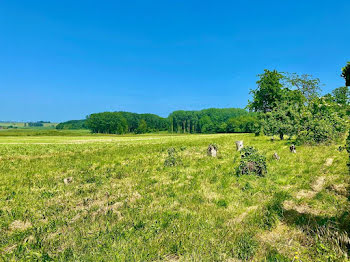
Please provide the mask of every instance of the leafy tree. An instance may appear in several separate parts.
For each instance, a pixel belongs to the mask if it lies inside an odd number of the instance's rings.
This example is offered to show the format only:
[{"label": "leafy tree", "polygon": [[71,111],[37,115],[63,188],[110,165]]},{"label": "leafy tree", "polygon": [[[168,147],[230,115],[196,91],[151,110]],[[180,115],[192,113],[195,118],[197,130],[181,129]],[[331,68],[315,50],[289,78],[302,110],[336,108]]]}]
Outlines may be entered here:
[{"label": "leafy tree", "polygon": [[343,86],[345,87],[340,87],[333,90],[332,93],[334,98],[334,102],[338,104],[346,106],[347,105],[349,105],[350,98],[349,95],[349,90],[348,86]]},{"label": "leafy tree", "polygon": [[276,104],[282,100],[283,96],[282,83],[283,75],[275,70],[272,71],[265,69],[263,74],[257,76],[261,77],[257,82],[258,88],[249,92],[253,95],[253,101],[249,101],[248,108],[253,111],[258,112],[262,112],[264,113],[272,111]]},{"label": "leafy tree", "polygon": [[300,144],[306,143],[308,144],[312,144],[329,143],[343,137],[347,130],[348,125],[346,119],[342,118],[339,114],[335,109],[333,105],[329,103],[323,98],[317,98],[312,101],[307,107],[304,107],[298,124],[297,141]]},{"label": "leafy tree", "polygon": [[89,129],[94,133],[120,134],[126,133],[128,130],[127,122],[125,118],[123,117],[121,113],[115,112],[104,112],[102,113],[98,113],[89,115],[87,118],[86,123]]},{"label": "leafy tree", "polygon": [[257,115],[255,114],[250,114],[250,115],[231,118],[227,121],[227,127],[226,131],[229,133],[251,133],[255,131],[255,126],[258,121]]},{"label": "leafy tree", "polygon": [[214,133],[215,131],[215,127],[213,123],[213,122],[209,116],[203,116],[199,121],[200,126],[201,130],[201,133]]},{"label": "leafy tree", "polygon": [[350,86],[350,61],[349,63],[348,61],[346,66],[342,68],[342,72],[341,76],[345,79],[346,83],[346,86]]},{"label": "leafy tree", "polygon": [[291,136],[297,133],[297,125],[299,117],[299,105],[285,101],[278,104],[272,111],[267,113],[260,116],[262,126],[265,134],[270,136],[279,135],[280,139],[283,140],[285,135]]},{"label": "leafy tree", "polygon": [[312,75],[305,74],[299,75],[295,73],[289,74],[291,73],[285,73],[284,76],[283,80],[286,86],[290,87],[291,89],[295,89],[299,91],[306,100],[309,101],[319,96],[321,90],[320,85],[320,80],[317,78],[313,78]]}]

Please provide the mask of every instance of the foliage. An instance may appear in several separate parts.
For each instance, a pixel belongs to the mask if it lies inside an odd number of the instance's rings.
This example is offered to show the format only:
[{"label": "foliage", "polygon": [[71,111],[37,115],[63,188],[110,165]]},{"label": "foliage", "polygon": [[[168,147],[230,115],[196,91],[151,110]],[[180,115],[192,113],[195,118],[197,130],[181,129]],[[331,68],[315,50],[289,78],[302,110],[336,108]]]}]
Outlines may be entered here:
[{"label": "foliage", "polygon": [[116,134],[123,134],[127,132],[128,128],[127,122],[125,118],[118,112],[105,112],[101,113],[98,113],[89,115],[86,121],[86,123],[89,129],[94,133]]},{"label": "foliage", "polygon": [[86,120],[71,120],[69,121],[63,122],[58,124],[56,127],[56,129],[62,130],[63,129],[76,130],[83,129],[87,129]]},{"label": "foliage", "polygon": [[313,100],[309,106],[305,107],[301,114],[301,116],[298,128],[297,139],[298,144],[305,144],[303,143],[311,144],[330,143],[335,140],[343,137],[347,129],[347,123],[346,119],[342,118],[331,104],[330,104],[323,98],[318,98]]},{"label": "foliage", "polygon": [[[265,70],[264,74],[260,76],[261,78],[258,82],[258,89],[253,92],[254,96],[254,100],[249,104],[250,108],[256,111],[260,111],[259,118],[259,125],[256,129],[255,133],[261,133],[260,129],[267,135],[279,135],[282,140],[286,134],[289,138],[296,137],[297,143],[301,144],[305,143],[310,144],[330,143],[340,138],[341,139],[346,131],[348,115],[350,114],[349,105],[349,91],[347,87],[336,88],[332,93],[320,98],[319,95],[321,89],[319,79],[306,74],[300,76],[297,74],[281,73]],[[274,99],[264,93],[272,92]]]},{"label": "foliage", "polygon": [[237,170],[237,174],[240,175],[245,175],[243,174],[251,175],[264,176],[267,172],[266,161],[266,157],[260,154],[254,147],[248,146],[249,147],[244,147],[241,151],[241,158],[239,166]]},{"label": "foliage", "polygon": [[345,79],[346,83],[346,86],[350,86],[350,62],[347,62],[347,65],[342,68],[342,72],[341,76]]},{"label": "foliage", "polygon": [[250,92],[253,96],[253,101],[249,101],[248,108],[253,111],[258,112],[262,112],[264,113],[272,111],[278,102],[282,100],[283,96],[282,83],[283,75],[275,70],[272,71],[265,69],[263,74],[259,75],[260,79],[256,82],[258,86],[256,90],[251,90]]},{"label": "foliage", "polygon": [[333,90],[332,92],[334,100],[333,101],[338,104],[344,106],[349,105],[350,99],[350,94],[349,87],[347,86],[343,86],[345,87],[340,87]]},{"label": "foliage", "polygon": [[168,124],[167,120],[156,115],[152,114],[139,114],[127,112],[105,112],[99,113],[92,114],[87,117],[86,124],[89,129],[94,133],[122,134],[131,132],[140,133],[152,132],[166,130]]},{"label": "foliage", "polygon": [[40,127],[44,126],[44,123],[40,121],[36,122],[29,122],[27,123],[29,127]]},{"label": "foliage", "polygon": [[148,130],[147,125],[147,121],[146,123],[145,119],[141,119],[138,124],[138,126],[136,130],[135,129],[135,133],[139,134],[146,133]]},{"label": "foliage", "polygon": [[289,102],[285,101],[286,102],[278,103],[272,111],[260,115],[260,123],[263,129],[265,134],[270,136],[279,135],[280,139],[283,140],[285,135],[291,136],[297,133],[298,129],[298,124],[300,112],[300,105],[296,104],[293,104]]},{"label": "foliage", "polygon": [[215,133],[238,132],[251,132],[250,127],[255,120],[254,115],[250,113],[243,109],[231,108],[215,109],[217,108],[211,108],[198,111],[185,111],[181,110],[172,112],[168,117],[169,121],[169,131],[177,133]]},{"label": "foliage", "polygon": [[348,153],[348,154],[349,155],[347,164],[349,171],[349,175],[350,173],[350,132],[349,132],[346,142],[346,149]]},{"label": "foliage", "polygon": [[303,97],[305,97],[306,101],[309,101],[319,96],[321,90],[320,85],[320,80],[317,78],[313,78],[313,76],[311,75],[305,74],[299,75],[295,73],[289,74],[291,73],[285,73],[283,79],[285,85],[291,89],[295,89],[301,93]]},{"label": "foliage", "polygon": [[171,166],[175,166],[181,164],[181,160],[179,160],[176,149],[172,147],[167,150],[168,155],[164,162],[164,166],[171,167]]},{"label": "foliage", "polygon": [[258,119],[257,114],[250,114],[248,115],[231,118],[227,121],[226,130],[229,133],[253,133],[255,130],[256,125],[258,121]]}]

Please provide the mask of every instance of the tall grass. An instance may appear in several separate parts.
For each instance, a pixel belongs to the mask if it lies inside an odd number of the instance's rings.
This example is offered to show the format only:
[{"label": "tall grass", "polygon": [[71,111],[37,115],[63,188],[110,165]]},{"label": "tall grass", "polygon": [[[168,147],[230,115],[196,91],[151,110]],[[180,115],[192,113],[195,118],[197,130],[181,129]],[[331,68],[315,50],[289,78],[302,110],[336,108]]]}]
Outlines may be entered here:
[{"label": "tall grass", "polygon": [[[330,185],[348,185],[349,181],[346,164],[347,152],[337,150],[339,145],[315,147],[297,147],[297,154],[291,154],[285,141],[270,142],[268,138],[244,134],[189,135],[101,136],[97,139],[91,135],[72,137],[63,131],[66,136],[58,137],[48,135],[31,138],[24,136],[0,136],[0,253],[3,260],[36,261],[157,261],[161,260],[200,261],[326,261],[333,259],[346,261],[346,245],[336,247],[336,241],[325,241],[335,232],[346,235],[346,224],[349,207],[347,196],[330,189]],[[245,145],[253,146],[266,156],[268,173],[265,177],[247,175],[237,176],[235,172],[241,158],[234,145],[235,140],[244,140]],[[326,182],[322,189],[311,197],[297,198],[299,191],[312,191],[312,183],[323,175]],[[207,157],[207,146],[214,143],[219,146],[218,158]],[[165,165],[169,148],[176,149],[176,165]],[[332,224],[333,233],[321,235],[315,228]],[[281,158],[278,162],[271,157],[276,151]],[[333,158],[333,163],[330,167],[325,165],[327,158]],[[292,208],[285,208],[286,200]],[[68,176],[72,182],[63,182]]]}]

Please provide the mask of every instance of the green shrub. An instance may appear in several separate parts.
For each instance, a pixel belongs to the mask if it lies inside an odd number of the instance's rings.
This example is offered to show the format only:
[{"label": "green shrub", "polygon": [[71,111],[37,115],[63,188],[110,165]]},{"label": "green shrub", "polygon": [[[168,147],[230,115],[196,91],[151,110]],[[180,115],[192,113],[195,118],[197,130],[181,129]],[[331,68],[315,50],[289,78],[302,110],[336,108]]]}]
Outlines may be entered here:
[{"label": "green shrub", "polygon": [[266,161],[266,157],[262,155],[253,147],[247,146],[249,147],[244,147],[241,151],[241,159],[240,164],[237,170],[237,175],[245,175],[243,174],[251,175],[264,176],[267,172]]},{"label": "green shrub", "polygon": [[346,149],[349,155],[349,158],[347,163],[349,170],[349,175],[350,173],[350,130],[346,141]]},{"label": "green shrub", "polygon": [[170,167],[171,166],[175,166],[181,163],[181,160],[178,159],[177,153],[175,148],[170,148],[167,150],[168,154],[167,158],[165,159],[164,166]]}]

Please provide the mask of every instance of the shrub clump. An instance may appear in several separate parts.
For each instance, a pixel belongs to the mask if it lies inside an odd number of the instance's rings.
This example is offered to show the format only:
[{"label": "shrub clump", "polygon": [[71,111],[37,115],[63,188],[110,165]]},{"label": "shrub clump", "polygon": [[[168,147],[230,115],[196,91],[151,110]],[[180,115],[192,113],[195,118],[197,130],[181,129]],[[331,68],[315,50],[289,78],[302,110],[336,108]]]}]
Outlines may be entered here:
[{"label": "shrub clump", "polygon": [[168,154],[167,158],[165,159],[164,166],[168,166],[167,167],[179,165],[181,162],[182,161],[178,159],[177,153],[175,148],[170,148],[167,150]]},{"label": "shrub clump", "polygon": [[243,174],[252,175],[263,176],[267,173],[266,158],[265,156],[261,155],[258,151],[258,150],[253,147],[247,146],[249,147],[244,147],[241,151],[241,159],[240,164],[237,170],[237,175],[245,175]]},{"label": "shrub clump", "polygon": [[349,132],[346,142],[346,149],[347,151],[349,156],[347,164],[348,165],[349,175],[350,173],[350,129]]}]

